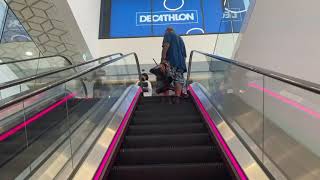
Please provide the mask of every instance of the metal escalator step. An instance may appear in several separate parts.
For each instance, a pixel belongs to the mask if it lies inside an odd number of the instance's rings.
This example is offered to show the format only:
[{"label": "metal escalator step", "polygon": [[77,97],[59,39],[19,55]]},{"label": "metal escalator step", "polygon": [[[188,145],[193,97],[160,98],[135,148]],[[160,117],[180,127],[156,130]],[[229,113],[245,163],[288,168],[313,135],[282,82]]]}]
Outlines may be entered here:
[{"label": "metal escalator step", "polygon": [[126,179],[135,180],[206,180],[221,179],[225,180],[232,179],[226,169],[223,163],[194,163],[190,164],[174,164],[166,165],[168,164],[158,165],[152,165],[120,166],[116,166],[112,168],[110,173],[109,180],[128,180]]},{"label": "metal escalator step", "polygon": [[173,109],[179,109],[186,110],[184,109],[192,110],[196,110],[196,108],[193,104],[189,103],[185,103],[177,106],[176,104],[148,104],[138,105],[137,108],[138,112],[139,110],[150,111],[158,112],[161,111],[171,111]]},{"label": "metal escalator step", "polygon": [[171,114],[169,115],[176,114],[186,114],[184,113],[190,114],[188,113],[196,114],[198,113],[196,109],[194,108],[167,108],[157,107],[159,108],[151,109],[153,108],[145,109],[138,109],[137,108],[136,113],[143,113],[155,115],[160,114]]},{"label": "metal escalator step", "polygon": [[188,147],[174,147],[154,148],[150,148],[128,149],[121,149],[119,153],[118,158],[116,161],[116,165],[136,165],[157,164],[166,164],[189,163],[200,163],[217,162],[221,162],[222,160],[218,151],[217,147],[213,146],[190,146]]},{"label": "metal escalator step", "polygon": [[185,123],[183,124],[177,124],[171,125],[173,124],[152,125],[130,125],[128,131],[127,130],[127,135],[147,135],[166,134],[178,134],[197,133],[205,133],[207,132],[207,128],[201,123]]},{"label": "metal escalator step", "polygon": [[131,122],[132,125],[149,124],[175,124],[188,123],[192,123],[201,122],[201,117],[197,115],[194,115],[190,116],[176,116],[162,117],[164,116],[149,117],[144,116],[142,117],[134,117],[132,121]]},{"label": "metal escalator step", "polygon": [[[167,99],[165,103],[161,102],[161,97],[154,97],[152,98],[142,98],[139,102],[138,104],[170,104],[167,101]],[[191,105],[192,101],[193,100],[189,99],[182,98],[181,100],[180,98],[180,103],[182,104],[186,103],[188,104],[190,103]]]},{"label": "metal escalator step", "polygon": [[136,118],[143,117],[151,117],[158,116],[162,117],[175,116],[188,116],[197,115],[198,113],[198,112],[186,109],[186,110],[181,111],[173,109],[170,111],[165,111],[154,113],[156,112],[150,111],[137,111],[134,113],[134,117],[138,117]]},{"label": "metal escalator step", "polygon": [[202,145],[206,145],[210,144],[210,139],[208,134],[206,133],[199,133],[197,134],[188,134],[168,135],[156,135],[136,136],[126,136],[124,140],[123,148],[134,148],[151,147],[155,147],[176,146],[189,146]]}]

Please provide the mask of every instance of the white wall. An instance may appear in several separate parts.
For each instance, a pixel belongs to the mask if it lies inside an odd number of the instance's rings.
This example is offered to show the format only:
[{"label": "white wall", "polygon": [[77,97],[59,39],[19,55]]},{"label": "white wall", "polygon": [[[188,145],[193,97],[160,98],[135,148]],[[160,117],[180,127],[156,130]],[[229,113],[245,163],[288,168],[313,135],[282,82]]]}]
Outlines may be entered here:
[{"label": "white wall", "polygon": [[97,46],[98,46],[99,23],[100,19],[100,6],[101,0],[66,0],[68,3],[71,9],[83,36],[91,53],[94,58],[100,57]]},{"label": "white wall", "polygon": [[298,0],[256,0],[255,6],[246,30],[241,37],[242,39],[237,53],[236,54],[236,60],[251,64],[285,74],[303,79],[317,83],[320,83],[319,73],[320,61],[320,52],[319,48],[320,38],[320,25],[319,21],[320,13],[319,9],[320,5],[320,0],[314,0],[304,1]]},{"label": "white wall", "polygon": [[[153,37],[151,38],[132,38],[118,39],[114,39],[98,40],[98,52],[99,56],[101,56],[113,53],[120,52],[125,53],[136,52],[139,57],[140,63],[145,64],[153,64],[152,58],[154,58],[158,61],[160,61],[161,55],[162,46],[162,42],[163,38],[161,37]],[[183,36],[187,50],[187,54],[189,55],[191,50],[198,50],[206,52],[211,53],[213,52],[216,39],[217,35],[199,35],[195,36]]]},{"label": "white wall", "polygon": [[[101,0],[81,0],[80,4],[78,0],[66,0],[69,5],[80,29],[82,34],[93,57],[96,58],[106,55],[114,53],[122,52],[123,53],[136,52],[139,56],[141,63],[145,64],[149,64],[153,63],[152,58],[154,58],[160,62],[161,51],[162,37],[133,38],[113,39],[106,39],[98,40],[99,29],[100,11],[100,6]],[[183,36],[189,56],[191,50],[198,50],[203,51],[209,53],[213,53],[214,48],[216,41],[217,35],[198,35],[194,36]],[[227,57],[231,57],[232,51],[228,51],[234,46],[229,44],[232,44],[223,37],[226,36],[230,37],[230,34],[220,35],[220,39],[218,42],[218,54]]]}]

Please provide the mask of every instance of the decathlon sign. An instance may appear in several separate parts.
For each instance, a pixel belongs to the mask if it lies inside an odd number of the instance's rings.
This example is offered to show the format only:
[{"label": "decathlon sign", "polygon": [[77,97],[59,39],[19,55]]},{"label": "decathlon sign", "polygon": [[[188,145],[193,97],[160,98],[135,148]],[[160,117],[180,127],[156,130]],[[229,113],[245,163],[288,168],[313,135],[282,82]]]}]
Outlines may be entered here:
[{"label": "decathlon sign", "polygon": [[136,15],[136,24],[137,26],[156,25],[160,25],[179,24],[185,24],[198,23],[198,11],[194,10],[185,10],[181,11],[168,11],[148,12],[137,12]]}]

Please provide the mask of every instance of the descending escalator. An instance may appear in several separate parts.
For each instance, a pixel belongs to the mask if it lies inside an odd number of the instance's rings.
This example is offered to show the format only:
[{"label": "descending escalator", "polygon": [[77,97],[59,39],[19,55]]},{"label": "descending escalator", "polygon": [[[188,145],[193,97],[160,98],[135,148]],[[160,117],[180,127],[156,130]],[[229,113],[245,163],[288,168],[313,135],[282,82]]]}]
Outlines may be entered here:
[{"label": "descending escalator", "polygon": [[117,152],[113,158],[112,164],[107,169],[103,179],[113,180],[138,179],[140,180],[145,179],[161,180],[166,179],[199,179],[203,180],[210,179],[233,179],[234,176],[227,166],[219,148],[215,141],[206,124],[202,118],[193,102],[190,98],[182,100],[180,104],[161,103],[159,97],[152,97],[150,98],[141,98],[132,117],[120,143]]},{"label": "descending escalator", "polygon": [[[129,78],[124,81],[116,82],[107,77],[105,73],[101,74],[97,73],[107,71],[109,65],[117,61],[124,59],[124,57],[112,58],[113,54],[104,57],[61,69],[56,70],[45,73],[16,80],[1,84],[0,91],[0,169],[1,179],[40,179],[47,178],[47,173],[53,172],[45,168],[56,168],[58,164],[61,169],[55,169],[56,173],[70,165],[75,166],[86,154],[84,148],[90,148],[90,143],[94,143],[94,135],[96,137],[104,124],[103,117],[113,114],[109,112],[113,106],[127,87],[127,83],[133,83],[140,76],[140,70],[133,73],[125,71],[128,74],[138,74]],[[26,88],[30,83],[32,87],[48,77],[55,77],[60,74],[62,79],[47,82],[38,88]],[[133,52],[125,56],[135,57]],[[112,67],[116,74],[119,68]],[[94,86],[97,82],[101,83],[99,87]],[[80,71],[76,73],[72,71],[76,68]],[[89,93],[87,87],[91,88]],[[52,163],[57,160],[57,164]],[[108,71],[111,77],[112,73]]]},{"label": "descending escalator", "polygon": [[[27,168],[29,163],[36,160],[41,152],[48,148],[63,134],[74,124],[91,108],[97,103],[98,99],[88,99],[78,98],[71,96],[67,96],[60,99],[37,112],[30,112],[22,117],[20,118],[28,118],[20,124],[5,132],[0,134],[1,139],[0,144],[2,148],[0,148],[0,172],[6,172],[6,179],[10,179],[17,176],[16,172],[20,172],[24,169]],[[3,138],[8,132],[10,136]],[[28,140],[24,133],[26,130]],[[69,116],[67,116],[67,111],[69,112]],[[21,126],[22,128],[16,129]],[[28,146],[26,142],[26,141],[28,141]]]}]

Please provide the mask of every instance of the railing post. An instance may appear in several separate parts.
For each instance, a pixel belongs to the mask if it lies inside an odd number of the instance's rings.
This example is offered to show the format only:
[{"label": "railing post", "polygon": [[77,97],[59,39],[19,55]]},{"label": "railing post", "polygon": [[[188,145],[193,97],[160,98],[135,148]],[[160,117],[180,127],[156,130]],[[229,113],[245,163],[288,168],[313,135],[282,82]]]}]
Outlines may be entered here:
[{"label": "railing post", "polygon": [[138,72],[139,80],[141,79],[141,72],[140,65],[138,57],[136,53],[133,53],[135,58]]},{"label": "railing post", "polygon": [[194,52],[193,50],[192,50],[189,57],[189,62],[187,76],[187,85],[191,84],[190,83],[190,78],[191,70],[192,60]]}]

